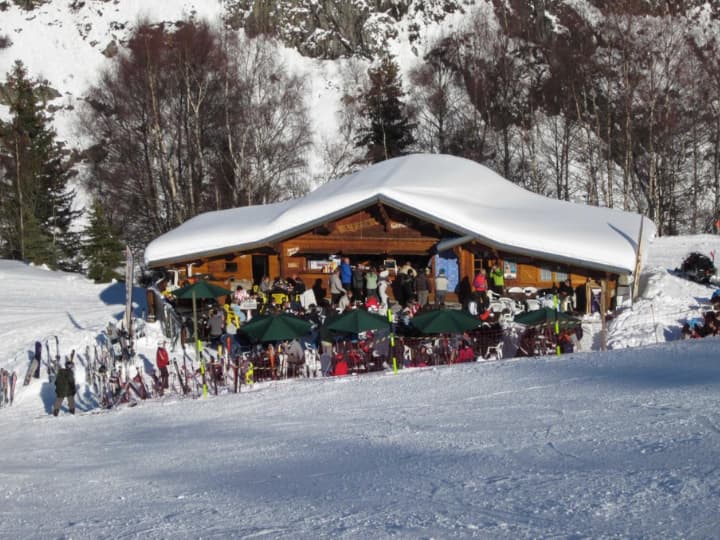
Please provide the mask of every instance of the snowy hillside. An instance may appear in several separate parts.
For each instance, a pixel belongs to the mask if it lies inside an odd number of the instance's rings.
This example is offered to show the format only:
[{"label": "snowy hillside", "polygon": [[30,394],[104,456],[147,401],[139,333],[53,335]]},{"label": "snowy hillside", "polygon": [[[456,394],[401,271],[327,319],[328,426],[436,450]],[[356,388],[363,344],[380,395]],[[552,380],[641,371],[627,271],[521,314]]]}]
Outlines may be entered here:
[{"label": "snowy hillside", "polygon": [[90,0],[85,2],[50,2],[27,12],[14,5],[0,13],[0,34],[9,38],[10,46],[0,50],[0,71],[3,81],[17,59],[22,60],[32,78],[46,79],[61,96],[52,104],[59,109],[54,119],[59,136],[74,146],[83,146],[75,138],[75,110],[89,85],[95,83],[99,72],[110,61],[103,53],[108,47],[119,46],[125,41],[139,20],[143,18],[160,23],[164,21],[170,23],[192,14],[214,21],[221,11],[221,0],[194,2],[183,0],[164,0],[156,2],[146,2],[138,0],[125,0],[118,2],[107,2],[100,0]]},{"label": "snowy hillside", "polygon": [[[68,3],[54,0],[27,12],[11,4],[5,11],[0,11],[0,37],[8,37],[8,46],[0,49],[0,79],[4,79],[16,60],[22,60],[31,78],[46,79],[59,95],[52,104],[55,109],[55,125],[61,139],[68,141],[71,146],[83,148],[75,127],[77,108],[88,87],[97,82],[98,73],[110,63],[109,57],[122,47],[139,22],[145,20],[158,24],[165,23],[172,27],[176,21],[192,16],[215,23],[226,13],[227,1],[221,0],[190,1],[186,0],[166,0],[151,2],[124,0],[113,2],[98,0]],[[344,61],[322,61],[302,56],[295,49],[283,48],[284,60],[291,71],[302,74],[306,79],[308,93],[306,100],[311,110],[317,142],[335,136],[341,88],[339,73]],[[391,48],[405,70],[409,70],[422,52],[417,44],[429,42],[442,34],[444,28],[452,28],[462,20],[463,13],[444,14],[440,23],[422,19],[422,26],[406,20],[394,31]],[[414,45],[409,44],[407,26],[414,27]],[[0,119],[5,117],[7,108],[0,104]]]},{"label": "snowy hillside", "polygon": [[[720,236],[659,238],[651,246],[643,296],[636,306],[611,323],[610,340],[617,351],[518,359],[337,378],[263,383],[241,393],[193,400],[174,395],[95,415],[93,398],[82,385],[78,407],[85,414],[48,416],[54,393],[44,377],[19,390],[15,405],[0,410],[0,429],[3,433],[1,538],[364,538],[716,537],[718,524],[720,436],[718,338],[675,341],[681,322],[706,304],[713,289],[668,275],[689,250],[711,251],[720,248]],[[0,279],[5,286],[0,324],[0,366],[24,371],[34,341],[58,335],[62,354],[91,345],[104,326],[123,311],[122,287],[93,285],[82,278],[1,261]],[[158,328],[138,343],[139,360],[152,363]],[[84,381],[82,365],[77,365],[77,380]]]}]

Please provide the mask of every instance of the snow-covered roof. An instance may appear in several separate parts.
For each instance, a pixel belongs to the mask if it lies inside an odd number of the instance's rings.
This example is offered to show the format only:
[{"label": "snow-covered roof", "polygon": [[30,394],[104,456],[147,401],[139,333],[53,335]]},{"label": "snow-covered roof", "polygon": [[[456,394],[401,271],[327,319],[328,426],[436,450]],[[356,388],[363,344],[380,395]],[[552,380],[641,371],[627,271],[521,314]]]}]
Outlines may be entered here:
[{"label": "snow-covered roof", "polygon": [[[484,166],[470,160],[447,155],[415,154],[385,161],[323,185],[303,197],[272,204],[237,208],[201,214],[154,240],[145,249],[145,261],[150,266],[157,267],[196,258],[216,256],[233,251],[247,251],[300,234],[316,226],[379,202],[454,231],[465,241],[475,240],[492,248],[510,253],[527,255],[596,270],[625,274],[634,272],[642,216],[638,214],[613,209],[583,205],[540,196],[515,185]],[[643,242],[651,240],[655,232],[654,224],[645,217],[643,224]]]}]

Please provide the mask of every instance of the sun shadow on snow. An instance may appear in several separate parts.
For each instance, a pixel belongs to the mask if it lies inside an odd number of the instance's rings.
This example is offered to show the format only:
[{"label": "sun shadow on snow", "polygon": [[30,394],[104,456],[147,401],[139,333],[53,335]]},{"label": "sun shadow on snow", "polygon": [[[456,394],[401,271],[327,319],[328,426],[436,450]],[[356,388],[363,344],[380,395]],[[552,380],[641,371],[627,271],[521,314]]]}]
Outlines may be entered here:
[{"label": "sun shadow on snow", "polygon": [[156,369],[153,363],[149,360],[145,354],[139,353],[136,357],[141,360],[143,364],[143,368],[144,372],[150,374],[154,373]]},{"label": "sun shadow on snow", "polygon": [[65,313],[72,324],[76,329],[83,330],[85,329],[82,325],[77,322],[70,312]]},{"label": "sun shadow on snow", "polygon": [[[637,251],[637,238],[632,238],[624,231],[615,226],[611,223],[607,223],[608,227],[615,231],[619,235],[625,239],[630,245],[632,247],[633,251]],[[639,228],[639,223],[638,226]]]},{"label": "sun shadow on snow", "polygon": [[[125,305],[126,299],[125,282],[114,282],[103,289],[99,296],[101,300],[107,305]],[[133,287],[132,295],[133,305],[133,311],[136,316],[147,310],[146,290],[141,287]],[[123,311],[118,312],[121,315]]]},{"label": "sun shadow on snow", "polygon": [[56,398],[55,388],[53,384],[49,382],[45,381],[42,385],[40,393],[40,396],[43,403],[44,410],[49,414],[51,413],[54,402]]}]

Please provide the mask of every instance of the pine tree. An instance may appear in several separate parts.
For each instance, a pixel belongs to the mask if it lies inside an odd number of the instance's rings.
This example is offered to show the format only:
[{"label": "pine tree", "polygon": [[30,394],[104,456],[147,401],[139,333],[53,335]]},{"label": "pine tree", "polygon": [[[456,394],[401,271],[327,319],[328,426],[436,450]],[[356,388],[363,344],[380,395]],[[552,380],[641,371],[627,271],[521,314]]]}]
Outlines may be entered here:
[{"label": "pine tree", "polygon": [[374,163],[402,155],[415,141],[413,134],[415,124],[411,122],[407,107],[402,100],[404,93],[397,63],[391,57],[385,56],[378,67],[369,69],[370,87],[366,93],[360,95],[359,99],[362,104],[362,111],[369,124],[360,129],[360,135],[356,142],[358,147],[367,147],[367,159]]},{"label": "pine tree", "polygon": [[124,247],[122,243],[114,232],[100,204],[95,202],[91,211],[88,225],[83,232],[85,239],[83,243],[82,252],[88,266],[87,276],[99,283],[108,282],[114,279],[123,279],[117,270],[122,264],[124,259],[123,251]]},{"label": "pine tree", "polygon": [[[11,117],[9,122],[0,122],[0,193],[2,200],[0,207],[0,229],[3,239],[0,243],[0,256],[46,264],[53,268],[77,270],[77,235],[71,232],[71,224],[80,213],[71,208],[75,193],[68,189],[68,183],[73,174],[71,162],[63,152],[63,147],[56,139],[55,131],[50,127],[51,121],[41,97],[47,90],[46,84],[30,80],[22,62],[17,61],[2,90],[2,101],[9,104]],[[28,252],[28,242],[32,246]]]},{"label": "pine tree", "polygon": [[51,238],[42,230],[35,216],[29,213],[24,219],[25,224],[24,231],[24,238],[23,242],[25,255],[24,260],[37,264],[48,264],[48,261],[53,260],[55,256],[53,243]]}]

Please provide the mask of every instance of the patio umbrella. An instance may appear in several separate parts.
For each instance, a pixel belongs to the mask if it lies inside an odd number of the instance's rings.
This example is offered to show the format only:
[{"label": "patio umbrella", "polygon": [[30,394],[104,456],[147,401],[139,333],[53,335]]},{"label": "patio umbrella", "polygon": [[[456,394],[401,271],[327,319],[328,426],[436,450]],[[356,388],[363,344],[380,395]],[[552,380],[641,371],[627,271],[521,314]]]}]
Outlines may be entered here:
[{"label": "patio umbrella", "polygon": [[176,289],[172,294],[177,298],[183,299],[200,298],[204,299],[217,298],[221,296],[225,296],[231,294],[231,291],[206,281],[198,281],[198,282]]},{"label": "patio umbrella", "polygon": [[479,320],[467,312],[461,310],[447,309],[438,309],[417,314],[410,320],[411,324],[421,332],[427,334],[450,333],[460,333],[477,328],[481,324]]},{"label": "patio umbrella", "polygon": [[522,313],[514,317],[514,322],[530,327],[541,328],[554,326],[557,320],[559,327],[564,329],[577,327],[581,325],[581,320],[566,313],[558,311],[552,308],[546,307],[536,310]]},{"label": "patio umbrella", "polygon": [[[205,368],[200,351],[200,342],[198,338],[196,298],[206,299],[215,298],[231,294],[231,291],[215,285],[206,281],[199,281],[194,283],[180,288],[172,292],[174,297],[180,299],[192,299],[193,315],[193,327],[194,337],[196,344],[196,357],[200,362],[203,375],[203,381],[205,380],[204,375]],[[203,385],[203,395],[207,396],[207,387],[205,383]]]},{"label": "patio umbrella", "polygon": [[365,331],[383,329],[388,329],[390,324],[387,318],[378,314],[371,313],[363,309],[354,309],[343,313],[333,320],[327,325],[327,329],[341,333],[358,334]]},{"label": "patio umbrella", "polygon": [[256,341],[264,342],[289,340],[301,337],[309,333],[312,327],[311,323],[303,319],[287,313],[282,313],[275,315],[268,315],[252,319],[251,321],[241,326],[240,330]]}]

